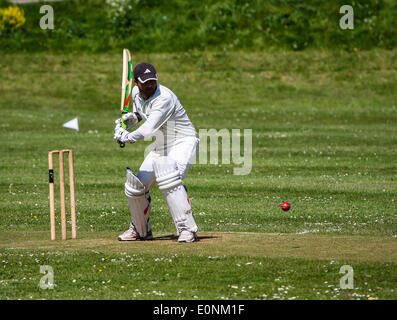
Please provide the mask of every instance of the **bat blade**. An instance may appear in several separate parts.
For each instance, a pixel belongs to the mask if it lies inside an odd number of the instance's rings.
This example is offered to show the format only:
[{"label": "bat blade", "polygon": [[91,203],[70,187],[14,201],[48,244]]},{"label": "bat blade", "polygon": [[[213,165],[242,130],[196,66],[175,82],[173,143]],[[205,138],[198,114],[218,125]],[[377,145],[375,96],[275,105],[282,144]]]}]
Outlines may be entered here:
[{"label": "bat blade", "polygon": [[[122,78],[121,107],[121,111],[122,115],[129,112],[129,107],[131,99],[132,87],[132,80],[133,76],[132,71],[132,58],[129,49],[123,49],[123,65]],[[126,121],[122,120],[122,128],[126,129],[127,127]],[[124,143],[120,143],[120,147],[124,147],[125,145]]]}]

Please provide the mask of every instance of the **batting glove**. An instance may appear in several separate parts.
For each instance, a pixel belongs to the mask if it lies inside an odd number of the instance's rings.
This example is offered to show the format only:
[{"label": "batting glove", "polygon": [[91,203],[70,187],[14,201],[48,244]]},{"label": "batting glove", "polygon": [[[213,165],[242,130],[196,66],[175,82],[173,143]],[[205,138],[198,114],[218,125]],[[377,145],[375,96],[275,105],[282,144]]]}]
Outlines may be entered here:
[{"label": "batting glove", "polygon": [[127,137],[129,133],[128,131],[122,128],[120,127],[122,126],[117,127],[117,125],[115,129],[114,138],[115,142],[120,143],[122,143],[129,142]]},{"label": "batting glove", "polygon": [[135,126],[141,120],[138,117],[136,113],[130,112],[122,116],[122,120],[126,122],[127,126],[127,130],[129,130]]},{"label": "batting glove", "polygon": [[115,121],[115,127],[114,131],[116,132],[116,130],[122,126],[122,119],[120,118],[116,120]]}]

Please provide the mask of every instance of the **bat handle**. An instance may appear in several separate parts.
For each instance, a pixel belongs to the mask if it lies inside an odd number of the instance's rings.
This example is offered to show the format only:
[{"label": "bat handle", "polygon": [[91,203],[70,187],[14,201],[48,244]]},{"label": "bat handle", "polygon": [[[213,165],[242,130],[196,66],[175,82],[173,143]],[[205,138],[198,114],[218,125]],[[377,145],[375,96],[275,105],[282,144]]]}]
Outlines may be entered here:
[{"label": "bat handle", "polygon": [[[127,129],[127,125],[125,121],[123,119],[122,122],[122,127],[123,129]],[[120,142],[119,145],[120,143],[120,148],[124,148],[125,147],[125,143]],[[122,112],[122,114],[128,113],[126,112]]]}]

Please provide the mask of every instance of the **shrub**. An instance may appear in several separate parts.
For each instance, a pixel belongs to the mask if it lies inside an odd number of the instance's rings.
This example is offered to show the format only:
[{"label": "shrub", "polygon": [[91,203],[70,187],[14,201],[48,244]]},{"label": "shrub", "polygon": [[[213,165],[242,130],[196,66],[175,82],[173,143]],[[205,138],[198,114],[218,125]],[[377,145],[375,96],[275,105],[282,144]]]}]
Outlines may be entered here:
[{"label": "shrub", "polygon": [[[40,16],[39,9],[43,3],[32,3],[23,5],[26,21],[21,27],[20,23],[7,23],[8,32],[4,31],[0,40],[0,51],[69,51],[86,51],[93,52],[118,50],[122,47],[127,47],[136,52],[182,52],[192,50],[262,50],[271,48],[292,50],[317,49],[343,49],[351,51],[355,48],[361,49],[382,48],[393,49],[397,42],[397,2],[393,0],[336,0],[332,1],[314,0],[169,0],[71,0],[50,3],[54,10],[55,30],[40,30],[39,25]],[[354,9],[354,30],[342,30],[339,26],[339,7],[350,2]],[[0,0],[0,7],[10,6],[8,0]]]},{"label": "shrub", "polygon": [[10,7],[4,9],[0,9],[0,27],[1,31],[6,33],[14,31],[18,29],[24,25],[26,21],[23,10],[16,6],[8,6]]}]

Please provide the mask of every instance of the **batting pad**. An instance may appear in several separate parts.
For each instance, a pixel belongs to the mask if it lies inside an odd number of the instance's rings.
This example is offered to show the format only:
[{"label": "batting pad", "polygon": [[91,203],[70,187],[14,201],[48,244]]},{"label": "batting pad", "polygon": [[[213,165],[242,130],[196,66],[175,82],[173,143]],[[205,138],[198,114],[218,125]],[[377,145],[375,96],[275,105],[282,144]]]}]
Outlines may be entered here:
[{"label": "batting pad", "polygon": [[184,229],[193,232],[197,232],[198,228],[193,217],[191,205],[186,191],[182,184],[182,182],[176,162],[171,157],[161,156],[154,160],[153,167],[158,185],[166,201],[176,227],[178,234]]},{"label": "batting pad", "polygon": [[141,237],[145,237],[150,228],[150,224],[148,221],[150,216],[151,206],[149,200],[149,193],[145,192],[145,188],[143,184],[133,172],[128,168],[127,169],[125,188],[125,193],[128,198],[132,221],[135,226],[136,230]]}]

